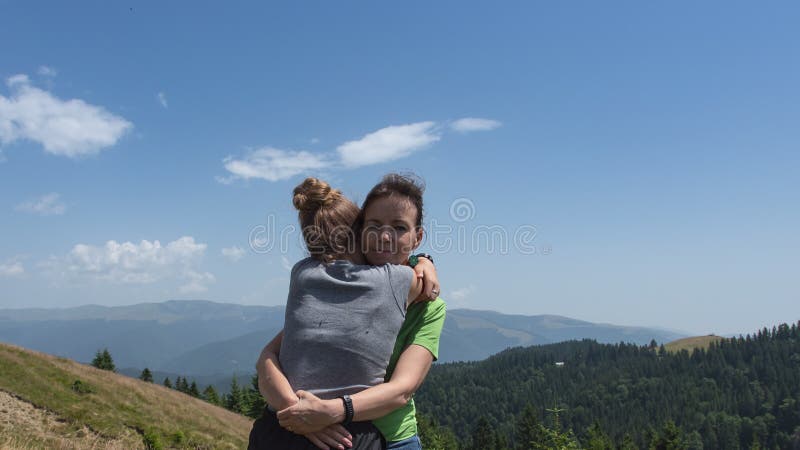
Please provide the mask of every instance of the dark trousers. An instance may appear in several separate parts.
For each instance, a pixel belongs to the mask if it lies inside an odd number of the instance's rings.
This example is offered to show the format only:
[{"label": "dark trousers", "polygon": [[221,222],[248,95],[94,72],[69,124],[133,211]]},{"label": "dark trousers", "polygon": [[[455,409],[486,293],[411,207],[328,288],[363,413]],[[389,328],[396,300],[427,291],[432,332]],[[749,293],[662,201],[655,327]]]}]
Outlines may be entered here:
[{"label": "dark trousers", "polygon": [[[316,446],[303,436],[292,433],[280,426],[275,413],[265,408],[262,416],[254,422],[249,438],[248,450],[319,450]],[[353,437],[351,450],[384,450],[386,446],[383,436],[371,422],[353,422],[346,427]]]}]

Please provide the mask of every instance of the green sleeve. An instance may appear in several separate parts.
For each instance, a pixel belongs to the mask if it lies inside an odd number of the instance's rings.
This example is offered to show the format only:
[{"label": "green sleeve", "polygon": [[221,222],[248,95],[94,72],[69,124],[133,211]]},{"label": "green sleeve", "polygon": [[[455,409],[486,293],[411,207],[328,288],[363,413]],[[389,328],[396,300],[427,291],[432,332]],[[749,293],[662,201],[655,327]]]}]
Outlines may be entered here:
[{"label": "green sleeve", "polygon": [[446,306],[443,300],[439,298],[430,302],[420,302],[412,304],[407,311],[406,318],[399,332],[387,370],[385,380],[389,380],[400,356],[409,345],[416,344],[422,346],[432,353],[434,361],[438,358],[439,341],[445,318]]},{"label": "green sleeve", "polygon": [[439,346],[440,338],[446,314],[446,304],[439,299],[435,301],[428,303],[422,318],[420,326],[416,333],[414,333],[410,344],[420,345],[430,351],[433,357],[434,361],[438,359]]}]

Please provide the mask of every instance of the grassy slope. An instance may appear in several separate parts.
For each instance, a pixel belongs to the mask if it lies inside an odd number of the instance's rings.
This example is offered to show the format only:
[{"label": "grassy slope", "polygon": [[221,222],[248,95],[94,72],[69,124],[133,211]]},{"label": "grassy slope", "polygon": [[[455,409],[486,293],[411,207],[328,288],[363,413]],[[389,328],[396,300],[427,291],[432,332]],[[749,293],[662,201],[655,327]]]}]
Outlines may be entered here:
[{"label": "grassy slope", "polygon": [[722,337],[713,335],[709,335],[705,336],[700,336],[684,338],[665,344],[665,349],[670,352],[678,352],[682,350],[686,350],[690,353],[695,349],[699,348],[706,349],[709,347],[710,343],[726,339]]},{"label": "grassy slope", "polygon": [[[252,420],[170,389],[77,363],[73,361],[0,343],[0,390],[55,416],[66,424],[66,432],[83,434],[82,430],[88,430],[103,439],[120,442],[122,448],[143,448],[143,432],[155,434],[165,447],[186,448],[245,448]],[[12,417],[15,411],[0,411],[0,434],[7,442],[28,443],[32,448],[43,443],[44,437],[37,438],[33,430],[26,434],[24,429],[17,428],[2,416]],[[79,394],[71,388],[76,379],[89,385],[94,392]]]}]

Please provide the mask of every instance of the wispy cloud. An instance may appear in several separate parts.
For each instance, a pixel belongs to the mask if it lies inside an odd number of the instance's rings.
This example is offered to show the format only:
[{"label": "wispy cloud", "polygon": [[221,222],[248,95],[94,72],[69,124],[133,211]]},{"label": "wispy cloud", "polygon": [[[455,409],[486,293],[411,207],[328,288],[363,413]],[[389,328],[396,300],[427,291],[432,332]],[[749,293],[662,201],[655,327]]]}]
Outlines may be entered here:
[{"label": "wispy cloud", "polygon": [[189,281],[178,288],[181,293],[201,293],[209,290],[207,285],[216,281],[214,275],[208,272],[202,272],[202,273],[189,270],[184,272],[184,276]]},{"label": "wispy cloud", "polygon": [[22,276],[25,272],[24,267],[21,262],[17,261],[12,261],[4,263],[0,263],[0,276],[5,277],[15,277]]},{"label": "wispy cloud", "polygon": [[[432,120],[402,125],[388,126],[367,134],[360,138],[342,143],[332,153],[314,153],[307,151],[295,151],[266,147],[251,152],[240,158],[229,156],[223,160],[225,169],[232,175],[226,177],[216,176],[217,181],[224,184],[229,184],[239,179],[247,180],[253,178],[275,181],[288,179],[294,176],[324,169],[351,169],[388,162],[407,157],[416,152],[423,150],[442,139],[443,132],[448,128],[461,132],[489,130],[499,127],[501,122],[488,119],[464,118],[443,126]],[[318,138],[312,138],[312,145],[320,142]]]},{"label": "wispy cloud", "polygon": [[488,131],[493,130],[501,126],[501,122],[495,120],[482,118],[461,118],[450,123],[450,128],[455,131],[463,133],[478,131]]},{"label": "wispy cloud", "polygon": [[120,284],[147,284],[165,280],[176,280],[182,282],[181,292],[201,292],[203,286],[214,281],[214,276],[197,268],[207,248],[207,244],[195,242],[192,236],[184,236],[163,246],[158,240],[153,241],[143,240],[137,244],[130,242],[119,243],[111,239],[101,246],[82,244],[75,245],[69,253],[62,257],[53,257],[41,264],[45,271],[62,278],[98,280]]},{"label": "wispy cloud", "polygon": [[168,108],[168,104],[165,93],[160,91],[157,95],[157,99],[161,106],[166,109]]},{"label": "wispy cloud", "polygon": [[37,69],[37,73],[41,76],[51,78],[57,76],[57,72],[54,68],[44,65],[42,65]]},{"label": "wispy cloud", "polygon": [[27,75],[19,74],[5,80],[11,94],[7,97],[0,95],[0,145],[6,145],[21,139],[26,139],[41,144],[47,153],[74,158],[95,154],[117,143],[120,138],[134,126],[129,121],[113,114],[101,107],[89,104],[79,99],[62,100],[50,93],[32,85]]},{"label": "wispy cloud", "polygon": [[257,150],[251,151],[242,158],[238,159],[229,156],[223,160],[225,169],[233,175],[229,177],[218,177],[217,180],[226,184],[236,179],[248,180],[252,178],[276,181],[287,179],[310,170],[320,170],[329,164],[325,155],[319,155],[304,151],[297,151],[283,150],[270,147],[266,147]]},{"label": "wispy cloud", "polygon": [[236,246],[231,246],[233,247],[223,248],[221,251],[222,255],[229,259],[229,260],[233,262],[237,262],[245,256],[245,250],[240,247]]},{"label": "wispy cloud", "polygon": [[281,258],[281,264],[284,269],[288,271],[291,271],[293,266],[286,256],[282,255]]},{"label": "wispy cloud", "polygon": [[37,199],[24,202],[16,206],[15,210],[38,214],[43,216],[56,215],[61,215],[65,213],[66,209],[66,204],[60,201],[60,193],[52,193],[46,194]]},{"label": "wispy cloud", "polygon": [[476,290],[475,285],[470,285],[470,286],[454,290],[447,296],[453,300],[459,301],[467,298],[473,294]]},{"label": "wispy cloud", "polygon": [[436,128],[436,123],[431,121],[410,124],[386,127],[366,135],[360,139],[347,142],[341,145],[337,149],[341,162],[345,166],[353,168],[386,162],[402,158],[422,149],[439,140],[441,137]]}]

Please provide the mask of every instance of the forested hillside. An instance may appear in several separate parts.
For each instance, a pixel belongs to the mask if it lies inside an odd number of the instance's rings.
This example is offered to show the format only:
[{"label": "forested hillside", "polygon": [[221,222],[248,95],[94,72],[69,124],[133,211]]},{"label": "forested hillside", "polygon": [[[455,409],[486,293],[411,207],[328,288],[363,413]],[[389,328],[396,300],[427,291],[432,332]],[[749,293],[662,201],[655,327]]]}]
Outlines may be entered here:
[{"label": "forested hillside", "polygon": [[[603,344],[588,340],[510,349],[481,362],[435,365],[417,396],[418,409],[439,424],[453,430],[463,447],[470,447],[475,437],[491,434],[495,446],[530,448],[529,436],[522,437],[519,429],[538,429],[533,421],[555,431],[574,432],[575,441],[584,447],[605,448],[603,444],[641,448],[671,439],[680,448],[791,448],[800,444],[800,332],[797,325],[782,325],[750,335],[710,343],[707,349],[683,350],[673,353],[657,345]],[[525,408],[530,407],[528,416],[523,418]]]}]

